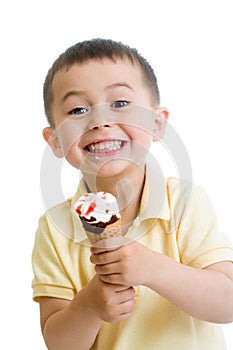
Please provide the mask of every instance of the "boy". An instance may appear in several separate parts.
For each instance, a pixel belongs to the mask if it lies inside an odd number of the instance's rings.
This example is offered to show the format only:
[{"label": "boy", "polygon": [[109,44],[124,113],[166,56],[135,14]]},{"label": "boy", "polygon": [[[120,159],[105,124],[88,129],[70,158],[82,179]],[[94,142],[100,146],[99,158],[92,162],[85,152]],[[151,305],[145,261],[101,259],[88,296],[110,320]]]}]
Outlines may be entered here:
[{"label": "boy", "polygon": [[[123,349],[167,349],[224,349],[224,340],[216,323],[228,323],[233,321],[233,251],[227,239],[219,233],[212,207],[202,190],[194,188],[191,198],[187,183],[180,189],[179,180],[170,179],[163,183],[154,168],[153,162],[147,156],[150,144],[161,136],[168,116],[168,110],[159,106],[159,92],[155,75],[147,61],[134,49],[110,40],[95,39],[77,44],[70,48],[55,61],[46,78],[44,88],[45,110],[50,126],[44,129],[43,135],[57,157],[65,157],[70,164],[81,171],[83,176],[76,194],[73,198],[55,209],[49,210],[40,220],[33,253],[34,278],[33,283],[34,299],[40,303],[41,325],[44,338],[49,350],[98,349],[116,350]],[[74,202],[84,193],[98,190],[109,192],[116,196],[120,205],[123,230],[127,243],[113,248],[91,248],[72,239],[72,227],[79,233],[83,232],[81,224],[73,221],[72,215],[66,210],[68,205],[71,212]],[[133,121],[131,105],[133,112],[140,110],[140,115]],[[183,198],[186,206],[176,210]]]}]

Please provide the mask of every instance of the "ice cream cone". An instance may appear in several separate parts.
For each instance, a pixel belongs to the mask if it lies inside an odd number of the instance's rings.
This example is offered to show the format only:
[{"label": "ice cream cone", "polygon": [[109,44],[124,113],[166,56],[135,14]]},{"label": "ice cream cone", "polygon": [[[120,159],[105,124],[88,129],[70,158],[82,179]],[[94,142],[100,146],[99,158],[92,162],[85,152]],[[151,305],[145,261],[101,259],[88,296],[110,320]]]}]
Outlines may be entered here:
[{"label": "ice cream cone", "polygon": [[80,219],[86,232],[87,236],[89,240],[92,245],[96,245],[99,241],[106,240],[108,237],[113,239],[122,235],[121,230],[121,217],[118,206],[116,198],[112,194],[105,192],[95,192],[93,193],[89,193],[79,198],[77,202],[74,205],[74,212],[76,216]]},{"label": "ice cream cone", "polygon": [[83,220],[82,219],[83,226],[86,232],[88,238],[91,244],[93,245],[102,240],[112,237],[117,237],[121,236],[121,221],[120,219],[115,222],[106,226],[105,228],[94,226]]}]

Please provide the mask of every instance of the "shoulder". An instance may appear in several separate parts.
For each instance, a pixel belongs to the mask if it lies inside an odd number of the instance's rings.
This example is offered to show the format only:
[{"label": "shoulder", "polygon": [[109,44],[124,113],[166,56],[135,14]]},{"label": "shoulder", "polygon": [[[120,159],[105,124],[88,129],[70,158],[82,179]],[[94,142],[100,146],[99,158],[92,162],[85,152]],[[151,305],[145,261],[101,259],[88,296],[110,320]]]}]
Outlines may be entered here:
[{"label": "shoulder", "polygon": [[176,203],[180,201],[180,200],[184,201],[185,200],[186,205],[193,205],[198,203],[198,206],[205,205],[211,206],[211,203],[209,198],[206,192],[203,188],[202,186],[198,185],[186,180],[181,179],[174,177],[170,177],[166,179],[166,184],[167,194],[171,203]]},{"label": "shoulder", "polygon": [[216,214],[209,198],[204,189],[200,186],[192,183],[192,182],[173,177],[167,179],[166,184],[167,195],[167,199],[169,204],[170,211],[172,224],[177,228],[184,224],[190,226],[196,226],[198,222],[202,222],[202,224],[216,221]]},{"label": "shoulder", "polygon": [[179,213],[179,217],[184,215],[187,210],[187,209],[192,201],[193,195],[195,191],[196,193],[197,188],[192,182],[174,177],[170,177],[166,179],[166,183],[167,199],[169,203],[171,213],[177,212],[176,213],[176,218],[178,213]]},{"label": "shoulder", "polygon": [[40,217],[39,222],[39,226],[37,231],[37,235],[41,235],[49,237],[51,241],[51,239],[61,240],[65,237],[75,242],[80,242],[86,239],[86,236],[81,223],[73,213],[72,208],[72,203],[73,199],[71,198],[64,202],[54,206],[50,208]]},{"label": "shoulder", "polygon": [[64,202],[54,206],[45,211],[43,215],[40,216],[39,221],[37,232],[37,236],[41,236],[50,235],[58,232],[62,233],[64,230],[71,229],[72,221],[72,214],[70,208],[70,200],[68,200]]},{"label": "shoulder", "polygon": [[[209,197],[203,187],[199,185],[191,183],[191,182],[174,178],[168,178],[167,181],[167,193],[171,211],[172,217],[175,218],[176,223],[176,227],[182,228],[184,232],[188,232],[196,227],[199,231],[199,233],[208,232],[211,227],[217,227],[217,216],[213,206]],[[198,232],[194,233],[197,237]]]}]

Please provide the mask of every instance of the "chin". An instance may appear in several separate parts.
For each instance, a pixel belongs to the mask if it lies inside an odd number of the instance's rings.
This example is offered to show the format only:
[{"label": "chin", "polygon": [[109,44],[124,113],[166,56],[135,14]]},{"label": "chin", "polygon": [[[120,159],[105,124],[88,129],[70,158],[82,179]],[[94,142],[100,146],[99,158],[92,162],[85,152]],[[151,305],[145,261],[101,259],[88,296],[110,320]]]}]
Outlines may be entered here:
[{"label": "chin", "polygon": [[106,177],[111,177],[123,175],[132,164],[130,161],[126,160],[113,159],[106,162],[105,162],[98,167],[96,174],[97,176]]}]

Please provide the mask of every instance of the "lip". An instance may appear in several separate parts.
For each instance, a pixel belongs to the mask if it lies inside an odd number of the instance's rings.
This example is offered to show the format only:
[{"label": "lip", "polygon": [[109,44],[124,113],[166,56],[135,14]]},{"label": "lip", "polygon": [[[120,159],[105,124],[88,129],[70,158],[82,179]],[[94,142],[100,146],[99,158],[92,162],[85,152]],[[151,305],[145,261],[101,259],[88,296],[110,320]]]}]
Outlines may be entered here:
[{"label": "lip", "polygon": [[[126,140],[115,138],[109,138],[105,139],[99,139],[95,140],[83,147],[84,152],[89,154],[91,156],[102,157],[111,156],[120,153],[125,147],[128,142]],[[122,144],[120,148],[113,150],[107,150],[105,151],[103,150],[99,152],[93,152],[88,149],[91,145],[98,145],[106,143],[110,143],[113,142],[121,142]]]}]

